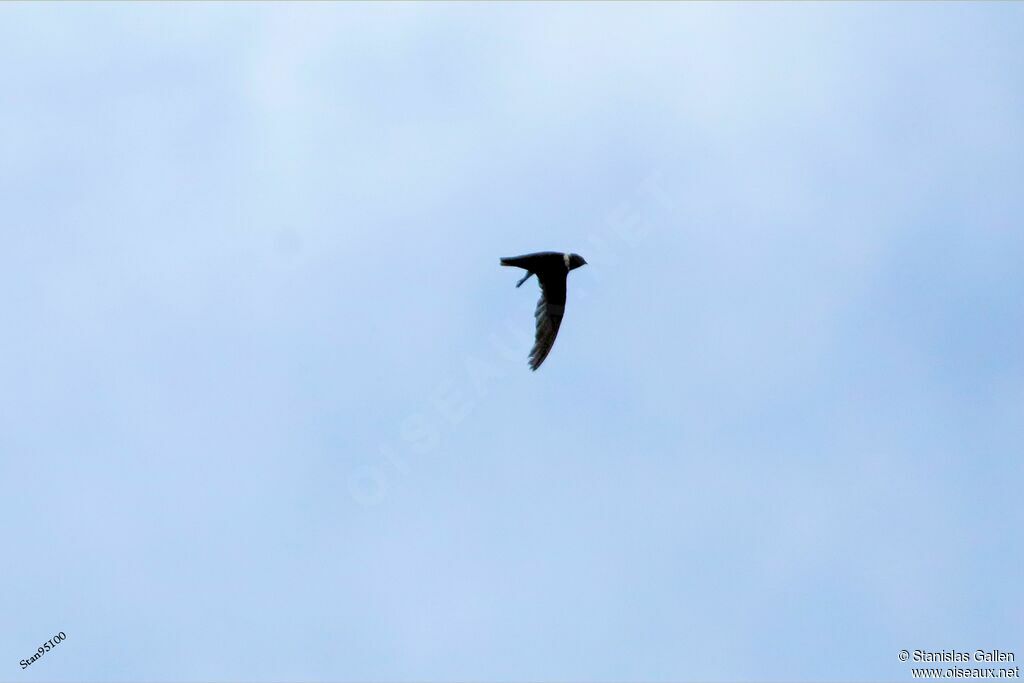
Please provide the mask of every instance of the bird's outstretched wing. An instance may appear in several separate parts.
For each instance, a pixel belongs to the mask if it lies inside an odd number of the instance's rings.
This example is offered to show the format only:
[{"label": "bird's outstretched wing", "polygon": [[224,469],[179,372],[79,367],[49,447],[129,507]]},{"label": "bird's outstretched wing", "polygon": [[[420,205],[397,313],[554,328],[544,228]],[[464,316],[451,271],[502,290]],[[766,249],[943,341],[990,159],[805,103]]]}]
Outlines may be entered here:
[{"label": "bird's outstretched wing", "polygon": [[530,353],[529,364],[532,370],[536,370],[543,362],[548,355],[555,341],[564,313],[566,298],[566,273],[538,276],[541,290],[541,295],[535,311],[536,324],[535,343]]}]

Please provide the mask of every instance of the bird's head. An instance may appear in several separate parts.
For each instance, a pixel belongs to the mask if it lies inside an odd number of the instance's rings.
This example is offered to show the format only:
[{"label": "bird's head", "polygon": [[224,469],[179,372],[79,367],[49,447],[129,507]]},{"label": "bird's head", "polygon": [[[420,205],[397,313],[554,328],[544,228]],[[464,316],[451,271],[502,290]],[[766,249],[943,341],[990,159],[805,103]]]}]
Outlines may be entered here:
[{"label": "bird's head", "polygon": [[578,268],[588,263],[579,255],[574,253],[568,254],[568,269],[571,270]]}]

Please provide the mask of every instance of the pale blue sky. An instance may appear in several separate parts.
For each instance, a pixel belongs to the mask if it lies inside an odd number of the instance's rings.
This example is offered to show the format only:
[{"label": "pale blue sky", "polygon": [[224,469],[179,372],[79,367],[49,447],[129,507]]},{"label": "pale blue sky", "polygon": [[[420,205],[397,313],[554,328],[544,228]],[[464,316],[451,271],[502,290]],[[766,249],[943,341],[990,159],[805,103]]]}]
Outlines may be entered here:
[{"label": "pale blue sky", "polygon": [[[0,680],[583,681],[910,680],[899,649],[1024,649],[1024,468],[1024,4],[379,4],[151,4],[0,5],[0,293],[0,535],[4,540],[0,594]],[[496,264],[499,256],[546,249],[579,251],[591,264],[571,275],[566,320],[552,354],[537,374],[526,368],[537,287]],[[58,630],[68,639],[23,672],[18,663]]]}]

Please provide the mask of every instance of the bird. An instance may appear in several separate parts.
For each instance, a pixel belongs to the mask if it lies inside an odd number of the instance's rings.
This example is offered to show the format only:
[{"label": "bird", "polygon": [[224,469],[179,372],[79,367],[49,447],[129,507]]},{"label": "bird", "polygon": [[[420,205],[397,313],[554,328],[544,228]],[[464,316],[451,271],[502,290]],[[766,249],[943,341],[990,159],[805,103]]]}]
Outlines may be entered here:
[{"label": "bird", "polygon": [[517,282],[516,287],[520,287],[531,275],[536,275],[541,289],[541,295],[535,311],[536,325],[535,342],[529,355],[529,365],[532,371],[536,371],[548,356],[555,340],[564,314],[568,273],[588,263],[579,254],[548,251],[512,257],[504,257],[500,259],[500,265],[523,268],[527,271],[525,276]]}]

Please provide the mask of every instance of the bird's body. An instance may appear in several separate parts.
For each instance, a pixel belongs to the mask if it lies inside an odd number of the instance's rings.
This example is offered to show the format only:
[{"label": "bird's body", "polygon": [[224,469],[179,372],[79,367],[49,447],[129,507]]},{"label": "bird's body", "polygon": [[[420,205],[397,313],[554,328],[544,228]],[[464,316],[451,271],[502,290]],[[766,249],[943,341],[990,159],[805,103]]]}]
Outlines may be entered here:
[{"label": "bird's body", "polygon": [[530,353],[529,363],[532,370],[536,370],[543,362],[551,350],[565,312],[567,275],[572,270],[586,264],[585,260],[577,254],[554,252],[538,252],[515,257],[500,258],[501,265],[523,268],[528,272],[515,286],[520,287],[532,274],[537,276],[542,294],[535,311],[536,325],[535,343]]}]

